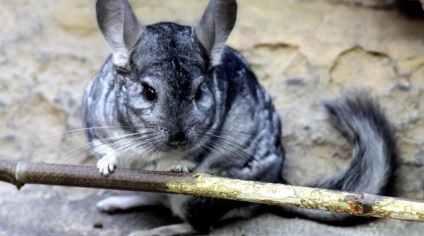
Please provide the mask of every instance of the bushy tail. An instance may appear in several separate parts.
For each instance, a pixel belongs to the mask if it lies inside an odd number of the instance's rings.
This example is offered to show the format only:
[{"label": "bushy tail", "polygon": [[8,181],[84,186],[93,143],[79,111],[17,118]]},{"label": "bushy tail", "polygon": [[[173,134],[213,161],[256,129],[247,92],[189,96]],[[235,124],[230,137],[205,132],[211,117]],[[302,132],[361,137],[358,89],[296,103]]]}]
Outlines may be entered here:
[{"label": "bushy tail", "polygon": [[[353,147],[352,159],[349,165],[340,173],[331,179],[311,185],[313,187],[344,191],[365,193],[383,195],[391,195],[391,191],[396,163],[397,155],[396,141],[394,134],[394,129],[375,100],[371,98],[367,92],[355,90],[345,94],[343,98],[339,100],[325,104],[329,119],[334,126],[346,137]],[[297,208],[291,208],[286,210],[296,215],[323,222],[342,225],[364,221],[358,218],[354,219],[348,214],[333,213],[316,210]]]}]

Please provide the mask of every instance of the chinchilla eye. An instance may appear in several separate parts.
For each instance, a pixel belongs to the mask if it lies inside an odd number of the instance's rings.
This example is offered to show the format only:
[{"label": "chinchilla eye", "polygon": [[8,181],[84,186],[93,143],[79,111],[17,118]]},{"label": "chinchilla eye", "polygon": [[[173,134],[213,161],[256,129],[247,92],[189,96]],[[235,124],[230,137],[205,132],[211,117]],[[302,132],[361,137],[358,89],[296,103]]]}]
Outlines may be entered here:
[{"label": "chinchilla eye", "polygon": [[143,98],[147,100],[148,101],[155,101],[157,98],[157,94],[155,90],[150,86],[147,84],[143,84],[142,94]]},{"label": "chinchilla eye", "polygon": [[200,100],[203,94],[202,87],[202,85],[198,86],[198,87],[195,94],[195,100],[198,101]]}]

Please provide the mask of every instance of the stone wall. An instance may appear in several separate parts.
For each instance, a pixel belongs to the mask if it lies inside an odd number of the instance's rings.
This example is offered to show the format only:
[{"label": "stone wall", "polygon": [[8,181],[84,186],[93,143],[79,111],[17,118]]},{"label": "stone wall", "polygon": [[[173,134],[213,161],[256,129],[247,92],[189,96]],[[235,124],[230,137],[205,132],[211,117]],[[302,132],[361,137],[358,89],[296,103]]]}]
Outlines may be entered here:
[{"label": "stone wall", "polygon": [[[237,24],[229,40],[229,44],[242,52],[247,58],[263,84],[271,94],[283,121],[283,139],[287,153],[285,176],[295,183],[302,184],[325,177],[342,167],[349,160],[350,147],[327,121],[321,105],[323,100],[335,98],[344,89],[354,87],[367,87],[378,99],[397,128],[401,155],[398,189],[401,196],[417,199],[424,199],[424,24],[424,20],[418,16],[410,17],[390,0],[239,0],[239,11]],[[53,1],[4,0],[0,7],[0,159],[41,161],[57,163],[94,164],[93,160],[86,158],[88,153],[75,150],[86,142],[82,133],[45,138],[81,127],[79,108],[84,87],[100,67],[110,52],[97,28],[93,0]],[[198,0],[146,0],[142,1],[131,1],[138,18],[146,24],[162,21],[175,21],[182,24],[194,24],[200,17],[207,2]]]}]

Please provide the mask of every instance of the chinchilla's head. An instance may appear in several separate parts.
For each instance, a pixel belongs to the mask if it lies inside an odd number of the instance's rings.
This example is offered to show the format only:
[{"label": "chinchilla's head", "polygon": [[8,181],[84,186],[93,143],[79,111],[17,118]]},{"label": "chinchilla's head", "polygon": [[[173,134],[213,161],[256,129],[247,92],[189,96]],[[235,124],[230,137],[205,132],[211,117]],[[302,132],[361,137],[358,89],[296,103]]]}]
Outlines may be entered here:
[{"label": "chinchilla's head", "polygon": [[160,151],[167,151],[176,149],[185,150],[192,150],[198,148],[198,143],[202,142],[203,134],[213,128],[219,99],[213,77],[210,72],[212,67],[218,65],[228,37],[235,23],[237,7],[235,0],[211,0],[204,14],[199,23],[192,27],[169,23],[161,23],[150,25],[143,25],[138,22],[127,0],[98,0],[96,5],[98,24],[103,35],[112,50],[113,55],[112,60],[117,71],[117,79],[120,83],[119,98],[119,106],[123,108],[121,118],[127,126],[136,127],[135,132],[146,133],[152,136],[155,148]]}]

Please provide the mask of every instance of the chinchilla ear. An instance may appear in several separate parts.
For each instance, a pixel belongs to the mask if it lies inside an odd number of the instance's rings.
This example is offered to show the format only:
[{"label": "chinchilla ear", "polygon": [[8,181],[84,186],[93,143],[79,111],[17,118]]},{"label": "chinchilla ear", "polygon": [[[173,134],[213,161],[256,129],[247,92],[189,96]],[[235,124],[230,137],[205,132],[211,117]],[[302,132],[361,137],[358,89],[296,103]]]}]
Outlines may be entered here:
[{"label": "chinchilla ear", "polygon": [[126,67],[128,62],[129,54],[142,35],[145,27],[138,22],[127,0],[97,0],[96,7],[97,19],[99,27],[105,39],[111,48],[113,53],[113,61],[116,66],[122,67]]},{"label": "chinchilla ear", "polygon": [[209,54],[211,59],[212,65],[216,65],[220,63],[222,53],[226,42],[234,26],[236,21],[237,9],[237,4],[235,0],[211,0],[208,5],[199,23],[194,26],[195,35],[200,42]]}]

